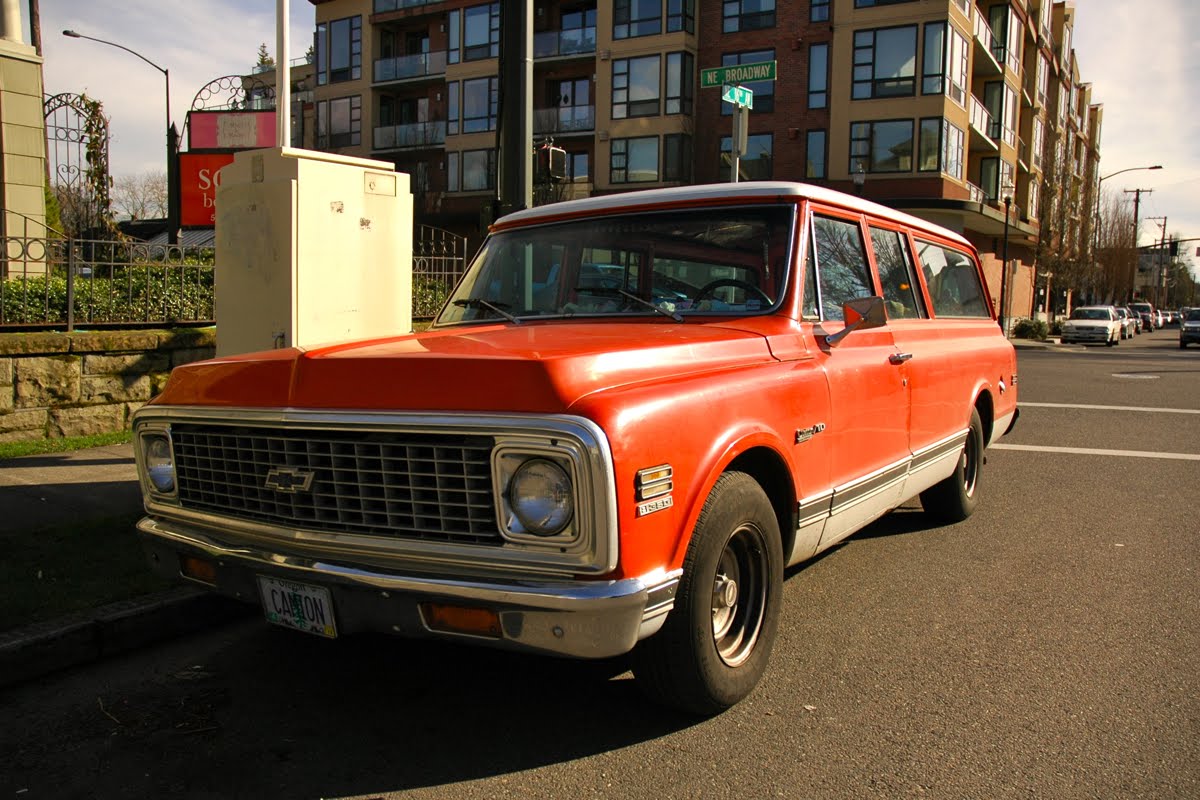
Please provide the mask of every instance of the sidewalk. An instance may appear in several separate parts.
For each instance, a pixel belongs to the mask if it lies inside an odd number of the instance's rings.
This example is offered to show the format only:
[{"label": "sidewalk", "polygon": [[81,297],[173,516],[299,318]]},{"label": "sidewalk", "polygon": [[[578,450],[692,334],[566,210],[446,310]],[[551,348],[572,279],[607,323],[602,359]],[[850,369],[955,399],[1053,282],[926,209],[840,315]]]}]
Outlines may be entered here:
[{"label": "sidewalk", "polygon": [[[0,632],[0,687],[144,646],[150,643],[218,624],[244,613],[242,605],[193,588],[175,588],[167,591],[107,605],[52,621]],[[125,444],[0,461],[0,542],[25,532],[60,526],[75,520],[100,519],[138,511],[142,506],[131,445]]]}]

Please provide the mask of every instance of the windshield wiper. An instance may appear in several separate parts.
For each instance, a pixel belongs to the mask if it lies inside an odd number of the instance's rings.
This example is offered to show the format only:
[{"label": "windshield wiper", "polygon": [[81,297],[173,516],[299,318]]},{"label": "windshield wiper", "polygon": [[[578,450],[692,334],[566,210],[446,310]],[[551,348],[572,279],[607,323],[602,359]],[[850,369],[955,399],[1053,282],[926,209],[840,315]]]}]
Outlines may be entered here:
[{"label": "windshield wiper", "polygon": [[466,298],[453,301],[453,305],[458,307],[479,309],[481,308],[489,310],[515,324],[521,324],[521,320],[504,310],[511,307],[510,305],[499,301],[492,302],[477,298]]},{"label": "windshield wiper", "polygon": [[576,287],[576,291],[592,294],[610,295],[618,295],[635,302],[647,308],[681,323],[685,320],[677,311],[669,311],[650,301],[620,288],[600,287]]}]

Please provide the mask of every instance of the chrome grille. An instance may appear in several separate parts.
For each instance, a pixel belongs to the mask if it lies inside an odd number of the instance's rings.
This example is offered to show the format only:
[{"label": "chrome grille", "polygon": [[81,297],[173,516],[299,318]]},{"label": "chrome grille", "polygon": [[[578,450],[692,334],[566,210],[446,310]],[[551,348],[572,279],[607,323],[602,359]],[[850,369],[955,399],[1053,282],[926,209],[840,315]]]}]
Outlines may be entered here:
[{"label": "chrome grille", "polygon": [[492,499],[490,456],[495,442],[491,436],[414,432],[290,429],[188,423],[172,425],[180,502],[185,508],[314,531],[479,544],[501,544]]}]

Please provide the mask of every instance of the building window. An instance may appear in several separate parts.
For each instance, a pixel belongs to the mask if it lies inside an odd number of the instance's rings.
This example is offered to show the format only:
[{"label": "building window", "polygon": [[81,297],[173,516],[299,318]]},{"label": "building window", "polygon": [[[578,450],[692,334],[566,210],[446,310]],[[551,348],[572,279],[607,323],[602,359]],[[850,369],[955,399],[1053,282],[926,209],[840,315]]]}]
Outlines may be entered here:
[{"label": "building window", "polygon": [[920,120],[917,170],[923,172],[938,171],[940,167],[942,118],[930,118]]},{"label": "building window", "polygon": [[731,32],[755,30],[775,27],[776,21],[775,14],[776,0],[726,0],[723,4],[723,32]]},{"label": "building window", "polygon": [[[499,2],[467,8],[463,11],[463,61],[481,60],[498,56],[500,19]],[[456,44],[452,41],[452,47]]]},{"label": "building window", "polygon": [[849,171],[852,175],[861,168],[866,172],[877,173],[900,172],[911,172],[913,156],[913,120],[892,120],[890,121],[861,122],[851,123],[850,155]]},{"label": "building window", "polygon": [[[740,85],[753,91],[753,113],[771,112],[774,110],[774,99],[775,81],[746,81]],[[775,50],[752,51],[722,55],[722,66],[730,66],[775,61]],[[721,102],[722,115],[731,115],[733,107],[731,103]]]},{"label": "building window", "polygon": [[970,51],[968,41],[952,24],[949,28],[949,45],[946,55],[947,60],[946,83],[946,95],[959,106],[966,107],[966,100],[969,83],[969,57]]},{"label": "building window", "polygon": [[614,184],[652,182],[658,182],[658,136],[611,140],[610,149],[610,181]]},{"label": "building window", "polygon": [[945,50],[945,41],[947,24],[943,22],[926,23],[924,30],[924,44],[922,64],[922,94],[940,94],[944,92],[945,72],[948,66]]},{"label": "building window", "polygon": [[614,0],[613,15],[614,22],[613,31],[613,39],[632,38],[662,33],[662,0]]},{"label": "building window", "polygon": [[318,101],[317,106],[317,146],[321,149],[330,149],[357,146],[361,144],[361,96],[356,95],[325,101]]},{"label": "building window", "polygon": [[663,137],[663,167],[662,176],[664,181],[676,181],[686,183],[690,183],[692,179],[692,165],[693,161],[692,136],[685,134],[668,134]]},{"label": "building window", "polygon": [[826,108],[828,104],[828,62],[829,44],[813,44],[809,49],[808,108],[813,109]]},{"label": "building window", "polygon": [[917,29],[915,25],[902,27],[857,31],[854,36],[854,63],[852,99],[860,99],[909,96],[915,94],[915,74]]},{"label": "building window", "polygon": [[[755,134],[747,137],[746,153],[739,158],[739,180],[769,180],[772,176],[773,146],[773,134]],[[721,138],[721,156],[720,177],[722,181],[729,181],[731,176],[732,155],[731,157],[732,137]]]},{"label": "building window", "polygon": [[942,144],[942,171],[957,180],[964,180],[965,131],[947,120],[943,120]]},{"label": "building window", "polygon": [[498,79],[493,77],[462,81],[462,104],[463,108],[462,133],[484,132],[495,130],[497,125],[498,95]]},{"label": "building window", "polygon": [[815,179],[826,179],[826,158],[827,132],[821,128],[817,130],[808,130],[806,138],[806,154],[805,177]]},{"label": "building window", "polygon": [[447,153],[447,192],[476,192],[495,189],[496,162],[496,149],[483,149],[459,153],[453,152]]},{"label": "building window", "polygon": [[317,24],[315,39],[316,71],[318,85],[361,79],[362,43],[361,16],[355,16]]},{"label": "building window", "polygon": [[694,80],[694,56],[686,51],[667,54],[665,110],[665,114],[691,114],[693,110]]},{"label": "building window", "polygon": [[821,22],[830,20],[830,0],[813,0],[810,4],[810,21],[815,22]]},{"label": "building window", "polygon": [[446,84],[447,94],[447,135],[457,135],[460,131],[459,127],[460,117],[460,85],[458,81],[451,81]]},{"label": "building window", "polygon": [[667,32],[677,32],[682,30],[690,34],[695,34],[695,0],[667,0]]},{"label": "building window", "polygon": [[660,112],[659,96],[660,90],[660,56],[654,55],[635,59],[616,59],[613,64],[612,119],[620,119],[631,117],[657,116]]}]

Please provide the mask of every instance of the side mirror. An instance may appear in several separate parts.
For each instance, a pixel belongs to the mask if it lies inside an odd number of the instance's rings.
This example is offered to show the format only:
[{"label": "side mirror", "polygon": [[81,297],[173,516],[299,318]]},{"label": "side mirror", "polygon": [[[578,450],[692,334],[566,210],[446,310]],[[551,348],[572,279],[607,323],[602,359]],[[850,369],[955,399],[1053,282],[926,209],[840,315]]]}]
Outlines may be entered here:
[{"label": "side mirror", "polygon": [[835,346],[853,331],[861,329],[865,330],[880,327],[886,324],[886,317],[883,298],[879,296],[873,296],[862,298],[856,298],[843,304],[843,319],[845,326],[841,331],[826,337],[826,343],[831,347]]}]

